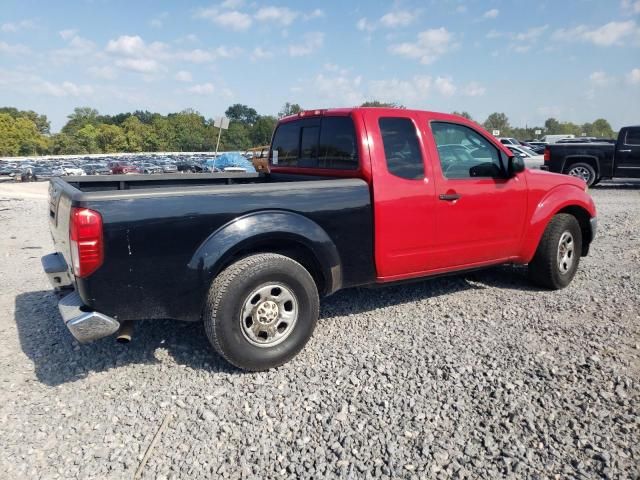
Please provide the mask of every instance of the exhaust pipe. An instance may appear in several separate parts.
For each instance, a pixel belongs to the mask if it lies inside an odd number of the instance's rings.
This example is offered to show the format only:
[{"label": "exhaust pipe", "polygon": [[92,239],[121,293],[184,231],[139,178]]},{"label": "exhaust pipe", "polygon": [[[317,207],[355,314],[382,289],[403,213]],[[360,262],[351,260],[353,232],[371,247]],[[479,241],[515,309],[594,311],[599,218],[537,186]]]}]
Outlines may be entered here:
[{"label": "exhaust pipe", "polygon": [[117,333],[116,340],[118,343],[125,344],[130,342],[132,338],[133,332],[133,321],[125,321],[121,323],[121,324],[119,329]]}]

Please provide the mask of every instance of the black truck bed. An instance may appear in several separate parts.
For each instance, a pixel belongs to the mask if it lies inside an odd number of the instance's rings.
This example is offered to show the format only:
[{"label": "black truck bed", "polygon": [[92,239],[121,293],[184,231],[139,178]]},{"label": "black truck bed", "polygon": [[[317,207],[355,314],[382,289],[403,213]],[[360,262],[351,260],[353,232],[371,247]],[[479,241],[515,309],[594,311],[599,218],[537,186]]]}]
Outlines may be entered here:
[{"label": "black truck bed", "polygon": [[326,178],[313,176],[216,173],[208,174],[132,175],[61,177],[50,180],[49,219],[57,253],[70,265],[69,220],[71,208],[89,208],[102,216],[104,243],[104,264],[88,278],[74,278],[74,285],[86,306],[120,320],[132,320],[148,318],[169,318],[197,320],[212,279],[229,260],[252,248],[284,252],[293,248],[316,266],[324,286],[322,293],[328,294],[340,288],[375,282],[373,254],[373,217],[369,187],[365,180]]}]

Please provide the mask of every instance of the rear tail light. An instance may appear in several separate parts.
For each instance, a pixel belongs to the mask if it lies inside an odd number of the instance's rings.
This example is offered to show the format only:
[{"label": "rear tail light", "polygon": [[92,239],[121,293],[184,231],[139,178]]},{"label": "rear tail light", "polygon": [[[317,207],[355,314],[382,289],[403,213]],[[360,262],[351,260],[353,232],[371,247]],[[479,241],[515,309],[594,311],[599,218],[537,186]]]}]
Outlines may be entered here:
[{"label": "rear tail light", "polygon": [[103,233],[103,228],[101,215],[97,212],[86,208],[72,208],[70,223],[70,237],[71,255],[74,275],[81,278],[87,277],[93,273],[102,265],[104,256]]},{"label": "rear tail light", "polygon": [[544,151],[544,163],[547,164],[550,162],[550,150],[547,146]]}]

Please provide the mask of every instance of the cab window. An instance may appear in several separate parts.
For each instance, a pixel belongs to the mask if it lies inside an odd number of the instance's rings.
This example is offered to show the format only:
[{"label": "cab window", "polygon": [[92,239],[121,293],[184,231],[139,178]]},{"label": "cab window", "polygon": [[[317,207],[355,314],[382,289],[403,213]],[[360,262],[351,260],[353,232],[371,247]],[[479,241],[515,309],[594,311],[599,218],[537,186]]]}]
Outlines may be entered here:
[{"label": "cab window", "polygon": [[481,178],[504,178],[504,171],[499,150],[484,137],[470,128],[463,125],[443,122],[432,122],[431,127],[437,148],[441,166],[444,177],[450,179]]},{"label": "cab window", "polygon": [[393,117],[379,119],[379,124],[384,150],[387,167],[389,173],[402,178],[412,180],[422,179],[424,176],[424,166],[417,134],[416,129],[411,119],[407,118]]},{"label": "cab window", "polygon": [[275,166],[351,170],[357,170],[359,165],[357,146],[353,121],[350,117],[333,116],[318,118],[307,118],[281,124],[276,130],[273,140],[271,155],[271,164]]}]

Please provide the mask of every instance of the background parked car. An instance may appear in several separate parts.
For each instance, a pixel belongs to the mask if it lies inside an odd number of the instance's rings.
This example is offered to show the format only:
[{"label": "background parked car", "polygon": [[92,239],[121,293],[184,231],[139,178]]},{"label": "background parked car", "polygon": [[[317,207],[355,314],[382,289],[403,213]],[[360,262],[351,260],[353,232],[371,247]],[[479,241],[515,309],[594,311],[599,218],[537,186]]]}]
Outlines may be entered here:
[{"label": "background parked car", "polygon": [[543,165],[544,161],[544,155],[538,154],[533,150],[527,147],[520,145],[519,146],[513,145],[505,145],[511,152],[520,157],[525,161],[525,165],[529,168],[534,169],[539,169]]}]

